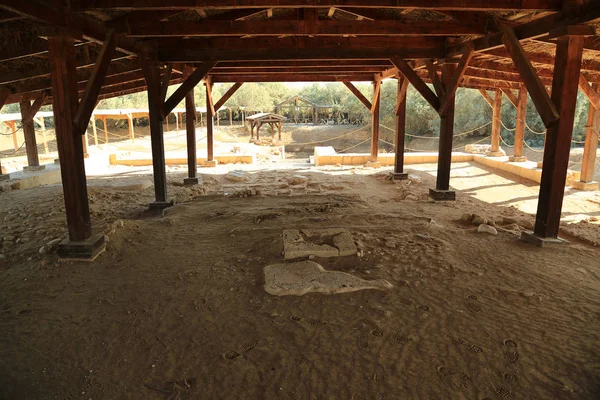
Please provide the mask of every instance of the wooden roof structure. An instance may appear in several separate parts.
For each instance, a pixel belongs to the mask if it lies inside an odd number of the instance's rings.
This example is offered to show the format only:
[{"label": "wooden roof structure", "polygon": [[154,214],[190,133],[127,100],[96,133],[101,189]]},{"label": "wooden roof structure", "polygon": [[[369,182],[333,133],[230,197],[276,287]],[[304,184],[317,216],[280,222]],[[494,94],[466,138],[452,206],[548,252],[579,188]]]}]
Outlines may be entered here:
[{"label": "wooden roof structure", "polygon": [[272,113],[266,113],[262,112],[264,113],[259,113],[248,116],[245,118],[246,120],[255,121],[263,123],[274,122],[280,122],[285,120],[288,119],[284,116]]},{"label": "wooden roof structure", "polygon": [[[295,95],[281,102],[275,106],[275,110],[281,107],[307,107],[321,109],[325,109],[337,107],[334,105],[324,105],[318,104],[299,95]],[[299,103],[304,103],[304,106],[300,106]]]},{"label": "wooden roof structure", "polygon": [[[168,207],[161,121],[185,98],[187,107],[193,113],[193,89],[204,80],[207,98],[207,121],[244,82],[342,81],[372,113],[372,159],[377,159],[381,80],[388,78],[398,78],[396,172],[401,174],[406,90],[409,82],[441,116],[438,175],[433,197],[448,198],[455,92],[459,86],[478,89],[496,111],[504,95],[522,115],[528,92],[548,130],[535,237],[557,237],[577,91],[583,91],[595,109],[600,109],[600,41],[598,35],[600,0],[330,0],[27,0],[1,0],[0,11],[0,104],[20,102],[26,142],[35,143],[32,118],[43,104],[53,104],[61,166],[65,201],[71,241],[90,240],[91,229],[81,145],[74,137],[85,131],[98,99],[148,90],[156,201],[152,207]],[[214,103],[211,88],[215,82],[234,82],[233,87]],[[374,88],[371,101],[355,88],[352,81],[371,81]],[[188,158],[195,161],[193,118],[188,119]],[[208,160],[212,162],[212,124],[207,124]],[[180,83],[180,87],[167,99],[167,86]],[[195,172],[195,162],[189,161],[190,180]],[[35,164],[37,155],[34,149],[27,159]],[[590,121],[596,121],[590,108]],[[495,91],[493,99],[486,90]],[[516,138],[523,136],[518,128]]]}]

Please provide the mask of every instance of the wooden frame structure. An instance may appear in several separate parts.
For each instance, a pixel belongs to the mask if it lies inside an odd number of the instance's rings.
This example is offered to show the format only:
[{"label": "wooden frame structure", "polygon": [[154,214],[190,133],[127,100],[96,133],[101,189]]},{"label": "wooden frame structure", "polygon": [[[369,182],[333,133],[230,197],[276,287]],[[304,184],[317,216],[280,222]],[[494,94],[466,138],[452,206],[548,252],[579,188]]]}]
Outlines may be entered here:
[{"label": "wooden frame structure", "polygon": [[324,109],[333,109],[336,107],[332,105],[320,105],[298,95],[297,95],[283,101],[275,106],[275,114],[280,114],[282,108],[294,108],[298,109],[305,108],[310,108],[312,111],[312,116],[313,124],[318,124],[319,110]]},{"label": "wooden frame structure", "polygon": [[[206,84],[208,159],[212,160],[213,115],[212,84],[218,82],[325,81],[344,82],[369,109],[373,117],[372,161],[377,161],[379,94],[381,79],[395,77],[410,83],[440,115],[441,125],[437,187],[430,193],[436,199],[452,199],[449,182],[455,92],[458,86],[495,91],[494,108],[500,98],[498,88],[520,110],[524,108],[527,91],[548,130],[545,150],[537,220],[532,238],[543,240],[557,237],[572,128],[574,106],[578,87],[586,94],[596,111],[599,103],[600,49],[598,38],[599,1],[528,0],[466,1],[375,0],[329,1],[315,0],[220,0],[174,0],[167,2],[136,0],[59,0],[55,2],[5,0],[1,3],[3,32],[19,29],[21,44],[7,39],[0,42],[0,105],[21,102],[24,121],[32,111],[25,102],[53,105],[61,164],[63,184],[70,240],[63,248],[65,253],[89,257],[92,235],[88,209],[82,141],[74,139],[88,123],[94,105],[99,99],[148,90],[156,199],[152,208],[167,207],[171,202],[167,199],[162,124],[166,116],[201,80]],[[354,89],[352,81],[372,81],[374,90],[371,102]],[[403,93],[397,100],[397,129],[400,135],[405,122]],[[396,173],[402,173],[401,148],[397,148]],[[166,86],[177,83],[182,85],[167,99]],[[590,159],[595,140],[585,144]],[[584,160],[587,180],[591,162]],[[23,31],[24,21],[35,29]],[[521,157],[517,147],[514,157]],[[518,97],[510,90],[519,90]]]},{"label": "wooden frame structure", "polygon": [[258,113],[253,115],[245,117],[250,124],[251,141],[253,141],[254,135],[254,128],[256,128],[256,140],[259,141],[260,137],[259,132],[261,127],[265,124],[269,125],[273,133],[273,139],[275,136],[275,127],[278,131],[278,140],[281,141],[281,136],[282,124],[287,118],[284,116],[272,113]]}]

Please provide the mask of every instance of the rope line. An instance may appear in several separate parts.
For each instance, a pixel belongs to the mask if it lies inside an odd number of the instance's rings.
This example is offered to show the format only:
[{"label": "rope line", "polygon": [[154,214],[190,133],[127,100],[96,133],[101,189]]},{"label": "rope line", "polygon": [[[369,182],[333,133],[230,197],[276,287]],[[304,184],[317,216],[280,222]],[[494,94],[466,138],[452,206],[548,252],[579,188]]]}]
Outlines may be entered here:
[{"label": "rope line", "polygon": [[336,152],[338,153],[342,153],[349,150],[354,148],[370,140],[370,138],[368,138],[352,146],[342,150]]},{"label": "rope line", "polygon": [[305,145],[318,144],[327,142],[341,138],[360,131],[366,128],[367,127],[362,127],[360,128],[346,133],[336,137],[327,139],[320,141],[307,142],[297,143],[297,144],[301,145]]},{"label": "rope line", "polygon": [[499,135],[500,139],[505,146],[510,148],[514,148],[514,145],[510,145],[503,139],[501,135]]},{"label": "rope line", "polygon": [[528,144],[525,140],[523,141],[525,146],[531,150],[535,152],[542,153],[545,151],[543,150],[537,150],[528,145]]},{"label": "rope line", "polygon": [[525,122],[526,128],[533,133],[537,135],[545,135],[547,131],[548,130],[546,130],[542,132],[538,132],[533,130],[527,123],[528,122]]},{"label": "rope line", "polygon": [[506,127],[506,126],[500,118],[501,125],[505,128],[504,129],[508,131],[515,131],[517,127],[515,125],[515,128],[510,128]]},{"label": "rope line", "polygon": [[5,136],[11,136],[19,132],[22,128],[22,126],[20,127],[13,132],[6,134],[8,133],[0,133],[0,135]]},{"label": "rope line", "polygon": [[[461,136],[466,135],[473,132],[483,128],[491,124],[492,124],[492,122],[488,122],[488,123],[464,132],[458,134],[454,134],[453,137],[457,137]],[[439,137],[424,136],[414,135],[407,133],[405,133],[406,136],[419,138],[426,139],[438,139],[439,141]],[[389,130],[390,131],[395,132],[395,130],[386,126],[382,124],[379,126]]]}]

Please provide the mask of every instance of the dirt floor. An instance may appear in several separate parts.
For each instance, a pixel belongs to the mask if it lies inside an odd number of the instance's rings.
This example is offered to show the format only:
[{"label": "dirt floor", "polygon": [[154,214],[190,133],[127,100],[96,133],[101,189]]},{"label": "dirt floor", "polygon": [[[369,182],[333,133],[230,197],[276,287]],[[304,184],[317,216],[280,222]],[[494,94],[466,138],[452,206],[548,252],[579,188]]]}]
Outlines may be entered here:
[{"label": "dirt floor", "polygon": [[[538,188],[473,164],[454,164],[451,184],[458,189],[457,202],[437,203],[427,199],[427,190],[434,185],[435,165],[416,165],[408,182],[387,181],[388,170],[344,167],[312,168],[296,164],[267,168],[233,166],[202,170],[203,184],[195,187],[181,187],[184,172],[169,173],[169,193],[179,204],[158,216],[145,211],[154,194],[148,169],[131,170],[116,177],[91,176],[89,189],[94,228],[109,235],[108,249],[94,263],[58,261],[53,242],[66,235],[61,187],[51,186],[1,193],[0,224],[3,235],[0,269],[0,397],[4,399],[549,399],[597,399],[600,395],[600,273],[598,260],[600,240],[600,193],[567,193],[564,216],[572,221],[561,230],[571,245],[542,249],[518,241],[518,232],[533,225],[531,198]],[[314,259],[329,270],[346,271],[364,279],[385,279],[394,285],[390,291],[369,290],[336,295],[272,296],[263,290],[263,267],[283,262],[283,229],[347,227],[358,245],[360,256]],[[460,220],[464,213],[475,213],[499,227],[498,236],[475,232],[477,227]],[[244,168],[248,181],[230,182],[227,171]],[[294,174],[307,177],[309,181],[292,186]]]}]

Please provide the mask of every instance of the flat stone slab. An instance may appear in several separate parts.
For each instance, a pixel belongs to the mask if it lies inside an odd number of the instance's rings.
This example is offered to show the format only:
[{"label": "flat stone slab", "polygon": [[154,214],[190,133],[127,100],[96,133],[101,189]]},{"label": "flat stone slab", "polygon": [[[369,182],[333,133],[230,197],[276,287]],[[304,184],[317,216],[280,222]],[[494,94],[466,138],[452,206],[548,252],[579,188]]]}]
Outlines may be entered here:
[{"label": "flat stone slab", "polygon": [[309,293],[338,294],[370,289],[381,290],[388,290],[393,287],[388,281],[381,279],[368,281],[347,273],[339,271],[327,271],[318,263],[311,261],[302,261],[294,263],[268,265],[264,269],[265,283],[264,288],[267,293],[276,296],[294,295],[299,296]]},{"label": "flat stone slab", "polygon": [[324,229],[287,229],[283,231],[284,258],[287,260],[310,256],[323,257],[335,257],[356,255],[358,251],[351,234],[346,228],[328,228]]}]

